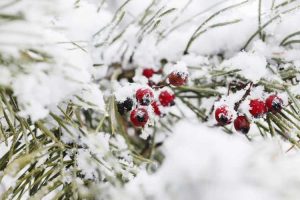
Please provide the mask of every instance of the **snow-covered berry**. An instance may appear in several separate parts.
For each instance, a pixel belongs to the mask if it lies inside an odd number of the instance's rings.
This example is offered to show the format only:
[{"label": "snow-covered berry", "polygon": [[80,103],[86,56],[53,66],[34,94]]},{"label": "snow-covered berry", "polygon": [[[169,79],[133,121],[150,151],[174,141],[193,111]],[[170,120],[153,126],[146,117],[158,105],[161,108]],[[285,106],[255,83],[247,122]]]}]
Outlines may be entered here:
[{"label": "snow-covered berry", "polygon": [[154,97],[153,91],[149,88],[141,88],[136,91],[136,98],[138,103],[142,105],[146,106],[150,105],[153,101]]},{"label": "snow-covered berry", "polygon": [[237,117],[234,121],[234,126],[236,130],[236,131],[240,132],[244,134],[247,134],[249,132],[250,128],[250,123],[247,117],[243,115],[241,115]]},{"label": "snow-covered berry", "polygon": [[279,97],[276,95],[271,95],[266,99],[265,103],[268,111],[273,112],[278,112],[282,109],[283,105],[283,100]]},{"label": "snow-covered berry", "polygon": [[133,105],[133,100],[131,98],[127,97],[125,101],[121,102],[117,102],[117,106],[118,112],[122,115],[126,112],[130,111],[132,109]]},{"label": "snow-covered berry", "polygon": [[151,68],[147,68],[143,69],[143,73],[142,71],[143,76],[144,76],[149,79],[150,78],[154,75],[155,71]]},{"label": "snow-covered berry", "polygon": [[232,122],[232,118],[233,116],[228,107],[229,106],[223,105],[216,108],[215,113],[215,118],[218,123],[218,124],[223,126],[224,125],[230,124]]},{"label": "snow-covered berry", "polygon": [[139,127],[144,127],[147,122],[149,118],[149,116],[147,110],[144,108],[137,108],[133,110],[132,110],[130,114],[130,119],[134,126]]},{"label": "snow-covered berry", "polygon": [[186,84],[188,77],[188,73],[183,71],[174,71],[168,75],[167,79],[169,83],[170,84],[174,86],[181,86]]},{"label": "snow-covered berry", "polygon": [[155,114],[158,116],[162,116],[161,110],[160,110],[158,102],[154,101],[151,105]]},{"label": "snow-covered berry", "polygon": [[261,117],[267,112],[267,108],[266,107],[265,102],[259,99],[252,99],[249,104],[250,108],[249,111],[253,117],[257,118]]},{"label": "snow-covered berry", "polygon": [[175,104],[174,99],[175,99],[175,95],[169,91],[167,90],[162,91],[159,95],[159,100],[162,106],[171,106]]}]

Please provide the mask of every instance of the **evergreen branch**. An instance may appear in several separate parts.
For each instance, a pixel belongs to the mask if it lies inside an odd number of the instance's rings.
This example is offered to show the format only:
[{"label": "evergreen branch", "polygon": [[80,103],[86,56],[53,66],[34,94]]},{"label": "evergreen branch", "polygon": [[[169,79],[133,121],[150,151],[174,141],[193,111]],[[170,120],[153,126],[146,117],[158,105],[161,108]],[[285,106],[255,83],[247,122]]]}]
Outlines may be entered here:
[{"label": "evergreen branch", "polygon": [[181,93],[182,92],[193,92],[198,94],[202,96],[217,96],[221,94],[221,93],[213,89],[197,87],[183,86],[179,87],[175,89],[177,90]]},{"label": "evergreen branch", "polygon": [[256,36],[258,34],[265,28],[269,25],[274,21],[278,19],[283,15],[291,12],[299,8],[300,8],[300,5],[298,5],[294,7],[284,11],[278,14],[277,14],[261,26],[261,28],[255,32],[255,33],[251,35],[249,39],[248,39],[246,43],[243,47],[242,50],[247,48],[250,43]]},{"label": "evergreen branch", "polygon": [[246,1],[241,2],[227,7],[220,10],[213,14],[209,17],[201,24],[199,25],[193,33],[189,40],[188,41],[187,45],[186,46],[184,51],[183,52],[184,55],[188,54],[189,49],[194,40],[197,38],[196,36],[198,33],[202,28],[203,27],[211,20],[215,18],[217,16],[228,10],[235,8],[244,4],[248,2],[250,0],[246,0]]},{"label": "evergreen branch", "polygon": [[114,15],[110,23],[106,26],[105,26],[95,33],[93,36],[94,37],[98,35],[103,31],[112,25],[109,24],[117,24],[114,26],[116,26],[120,23],[123,18],[125,14],[125,12],[123,10],[125,7],[131,0],[126,0],[117,10]]},{"label": "evergreen branch", "polygon": [[5,3],[5,4],[0,5],[0,10],[3,9],[10,7],[16,4],[22,0],[13,0],[13,1]]},{"label": "evergreen branch", "polygon": [[296,31],[298,32],[295,32],[286,36],[280,43],[280,46],[286,46],[284,45],[286,41],[293,37],[297,35],[300,35],[300,31]]},{"label": "evergreen branch", "polygon": [[241,19],[238,19],[234,20],[225,22],[217,23],[209,26],[203,30],[197,33],[194,37],[193,41],[195,40],[201,35],[211,29],[218,27],[220,27],[233,24],[237,23],[241,21]]},{"label": "evergreen branch", "polygon": [[258,27],[260,39],[263,39],[263,34],[261,30],[262,30],[261,27],[261,9],[262,5],[260,4],[262,4],[262,0],[258,0]]},{"label": "evergreen branch", "polygon": [[23,20],[24,18],[25,17],[21,14],[14,15],[10,14],[0,13],[0,21],[1,19],[4,20]]},{"label": "evergreen branch", "polygon": [[295,2],[297,0],[287,0],[283,2],[276,6],[275,5],[275,9],[277,9],[281,7],[283,7],[290,4],[291,3]]},{"label": "evergreen branch", "polygon": [[281,45],[283,46],[287,46],[293,44],[300,43],[300,40],[291,40],[283,44]]},{"label": "evergreen branch", "polygon": [[176,30],[177,29],[181,27],[189,22],[193,20],[197,17],[200,16],[205,13],[216,7],[218,5],[224,4],[225,3],[230,0],[225,0],[217,2],[209,7],[198,13],[194,15],[180,23],[171,28],[170,30],[164,32],[167,32],[165,33],[161,33],[161,37],[158,39],[157,43],[158,43],[168,36],[170,34]]}]

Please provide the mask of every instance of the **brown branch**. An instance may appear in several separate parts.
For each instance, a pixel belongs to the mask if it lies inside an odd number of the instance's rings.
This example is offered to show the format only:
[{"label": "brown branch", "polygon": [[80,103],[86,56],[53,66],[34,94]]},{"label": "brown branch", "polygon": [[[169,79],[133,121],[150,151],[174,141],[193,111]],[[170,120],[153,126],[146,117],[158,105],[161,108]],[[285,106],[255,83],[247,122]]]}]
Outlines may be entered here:
[{"label": "brown branch", "polygon": [[240,105],[246,98],[246,97],[250,95],[251,87],[252,89],[253,82],[250,82],[245,85],[248,85],[250,83],[250,85],[248,89],[246,91],[242,98],[237,102],[235,103],[234,110],[237,111]]}]

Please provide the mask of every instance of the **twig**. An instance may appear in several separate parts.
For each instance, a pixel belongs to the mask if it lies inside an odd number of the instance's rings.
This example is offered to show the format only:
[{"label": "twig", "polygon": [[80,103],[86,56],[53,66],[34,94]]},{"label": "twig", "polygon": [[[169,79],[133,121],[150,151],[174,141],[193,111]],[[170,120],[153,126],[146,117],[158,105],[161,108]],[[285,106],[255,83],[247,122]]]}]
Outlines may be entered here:
[{"label": "twig", "polygon": [[248,83],[247,84],[247,85],[250,84],[248,89],[246,91],[242,97],[239,101],[235,103],[234,108],[235,111],[237,111],[240,105],[246,98],[246,97],[250,95],[251,90],[253,83],[254,82],[250,82]]}]

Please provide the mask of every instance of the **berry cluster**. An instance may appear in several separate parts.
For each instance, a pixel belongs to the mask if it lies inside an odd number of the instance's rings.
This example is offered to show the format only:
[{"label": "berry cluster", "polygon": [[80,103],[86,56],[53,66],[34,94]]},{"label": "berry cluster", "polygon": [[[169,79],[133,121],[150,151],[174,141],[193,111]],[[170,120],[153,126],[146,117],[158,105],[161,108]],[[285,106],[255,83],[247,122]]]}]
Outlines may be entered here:
[{"label": "berry cluster", "polygon": [[[268,112],[270,112],[275,113],[281,111],[281,110],[283,106],[283,100],[278,96],[274,94],[275,95],[271,95],[264,101],[260,99],[254,99],[250,100],[249,105],[249,113],[253,116],[251,117],[258,118],[262,117]],[[233,114],[232,112],[227,105],[221,105],[215,109],[215,118],[218,124],[218,125],[223,126],[231,123],[233,119]],[[250,128],[250,121],[248,117],[244,114],[238,114],[234,121],[234,128],[239,132],[246,134],[249,132]]]},{"label": "berry cluster", "polygon": [[135,109],[132,110],[130,114],[130,119],[133,125],[137,127],[144,127],[146,123],[147,123],[149,119],[148,106],[151,106],[151,110],[158,116],[163,116],[161,108],[161,106],[165,107],[174,105],[174,101],[175,95],[171,92],[167,90],[157,91],[159,93],[158,96],[158,102],[154,97],[154,92],[157,92],[149,88],[138,88],[135,95],[137,104]]},{"label": "berry cluster", "polygon": [[120,114],[123,115],[130,111],[130,120],[133,125],[137,127],[144,127],[148,122],[152,115],[151,116],[151,112],[160,117],[164,117],[164,107],[170,107],[175,105],[175,95],[170,88],[164,88],[169,85],[174,86],[181,86],[186,84],[188,77],[188,73],[183,71],[175,70],[169,73],[164,80],[157,84],[151,82],[151,78],[155,74],[161,74],[163,70],[156,71],[150,68],[148,68],[143,70],[142,75],[148,79],[148,85],[137,87],[134,92],[135,99],[127,97],[126,100],[117,102],[117,107]]}]

